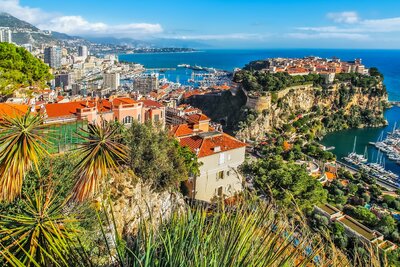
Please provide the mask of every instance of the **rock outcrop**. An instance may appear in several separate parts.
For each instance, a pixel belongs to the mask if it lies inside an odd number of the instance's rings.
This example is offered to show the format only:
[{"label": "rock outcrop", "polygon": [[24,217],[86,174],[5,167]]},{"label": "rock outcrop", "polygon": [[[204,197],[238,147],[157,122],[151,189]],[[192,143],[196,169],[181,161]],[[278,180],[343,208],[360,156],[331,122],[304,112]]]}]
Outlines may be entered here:
[{"label": "rock outcrop", "polygon": [[[167,220],[174,211],[182,212],[184,211],[186,204],[181,193],[174,191],[165,191],[157,192],[152,189],[151,185],[145,184],[132,173],[126,171],[125,173],[117,174],[110,184],[110,191],[112,210],[115,221],[115,227],[120,235],[127,236],[135,234],[140,224],[145,221],[156,228],[163,220]],[[112,212],[110,208],[109,213]]]}]

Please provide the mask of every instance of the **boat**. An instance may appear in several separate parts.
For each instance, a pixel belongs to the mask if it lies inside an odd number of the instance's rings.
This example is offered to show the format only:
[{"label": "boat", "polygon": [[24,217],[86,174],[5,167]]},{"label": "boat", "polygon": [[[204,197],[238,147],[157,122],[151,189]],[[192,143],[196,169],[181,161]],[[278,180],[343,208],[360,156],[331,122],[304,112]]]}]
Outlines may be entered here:
[{"label": "boat", "polygon": [[190,68],[190,65],[188,64],[178,64],[177,67],[180,68]]}]

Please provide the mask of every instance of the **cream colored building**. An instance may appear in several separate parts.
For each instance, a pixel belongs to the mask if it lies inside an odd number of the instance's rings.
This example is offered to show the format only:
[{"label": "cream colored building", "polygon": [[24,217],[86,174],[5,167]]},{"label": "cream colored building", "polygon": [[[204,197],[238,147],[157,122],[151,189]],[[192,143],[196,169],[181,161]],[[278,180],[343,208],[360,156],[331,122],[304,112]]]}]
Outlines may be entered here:
[{"label": "cream colored building", "polygon": [[[244,162],[246,144],[238,140],[231,136],[213,129],[208,124],[209,118],[202,114],[198,117],[198,121],[192,121],[187,124],[176,125],[171,130],[171,134],[179,140],[181,146],[188,147],[196,154],[200,163],[200,174],[196,177],[189,178],[186,184],[189,192],[189,197],[199,200],[208,202],[212,202],[218,199],[226,199],[234,196],[243,190],[243,178],[238,171],[238,167]],[[207,127],[204,126],[207,121]]]}]

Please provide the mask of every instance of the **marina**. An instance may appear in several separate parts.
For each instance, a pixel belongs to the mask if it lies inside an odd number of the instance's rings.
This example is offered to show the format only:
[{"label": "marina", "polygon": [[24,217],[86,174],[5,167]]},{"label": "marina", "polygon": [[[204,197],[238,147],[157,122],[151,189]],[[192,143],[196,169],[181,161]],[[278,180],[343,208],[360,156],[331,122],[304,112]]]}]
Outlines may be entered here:
[{"label": "marina", "polygon": [[368,159],[368,151],[366,146],[365,149],[364,154],[357,154],[356,149],[357,137],[355,137],[353,147],[353,151],[343,158],[346,162],[353,165],[369,174],[375,178],[386,181],[396,187],[400,187],[399,179],[399,175],[392,172],[392,171],[385,169],[385,158],[383,158],[383,154],[379,148],[380,147],[378,144],[378,151],[375,162],[373,157],[369,162]]}]

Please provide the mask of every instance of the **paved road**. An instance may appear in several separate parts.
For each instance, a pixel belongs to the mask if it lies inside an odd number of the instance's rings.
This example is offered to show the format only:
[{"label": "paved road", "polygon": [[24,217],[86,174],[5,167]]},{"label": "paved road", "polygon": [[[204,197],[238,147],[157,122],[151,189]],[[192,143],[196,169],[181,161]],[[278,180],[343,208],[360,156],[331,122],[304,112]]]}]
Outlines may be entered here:
[{"label": "paved road", "polygon": [[[390,191],[395,191],[399,188],[378,177],[374,176],[372,177],[376,179],[376,183],[381,186]],[[337,164],[354,174],[355,173],[359,171],[359,170],[354,167],[351,166],[339,161],[337,161]]]}]

